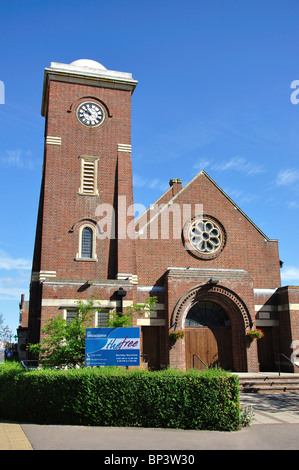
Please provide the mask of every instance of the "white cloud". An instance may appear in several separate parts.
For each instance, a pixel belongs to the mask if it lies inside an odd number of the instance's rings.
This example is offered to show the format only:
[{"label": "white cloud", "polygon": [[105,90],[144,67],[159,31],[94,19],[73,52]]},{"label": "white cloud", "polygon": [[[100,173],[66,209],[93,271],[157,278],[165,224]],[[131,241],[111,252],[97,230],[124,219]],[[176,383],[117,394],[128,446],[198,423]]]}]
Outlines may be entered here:
[{"label": "white cloud", "polygon": [[213,170],[218,171],[236,171],[250,175],[255,175],[264,172],[264,168],[263,165],[260,165],[253,162],[249,161],[243,157],[233,157],[218,163],[213,163],[213,160],[205,158],[201,158],[199,161],[194,164],[194,169],[204,169],[209,167]]},{"label": "white cloud", "polygon": [[168,186],[157,178],[152,179],[148,178],[144,178],[135,173],[133,175],[133,186],[137,188],[142,188],[144,187],[149,189],[153,189],[157,188],[164,192],[168,189]]},{"label": "white cloud", "polygon": [[19,169],[35,169],[39,167],[39,163],[32,160],[31,155],[32,155],[30,151],[24,152],[20,150],[17,149],[13,150],[7,150],[0,155],[0,167],[13,167]]},{"label": "white cloud", "polygon": [[146,184],[148,180],[139,176],[138,174],[134,173],[133,176],[133,186],[138,187],[144,187]]},{"label": "white cloud", "polygon": [[282,280],[287,281],[299,281],[299,268],[290,266],[290,267],[283,268],[281,272],[281,276]]},{"label": "white cloud", "polygon": [[241,204],[250,203],[254,201],[257,201],[258,197],[257,194],[253,193],[246,192],[242,190],[240,190],[236,188],[226,188],[226,187],[222,189],[224,189],[225,193],[229,195],[236,203]]},{"label": "white cloud", "polygon": [[29,282],[30,280],[28,276],[21,275],[21,277],[8,277],[0,278],[0,301],[7,300],[15,300],[19,301],[22,294],[28,295],[29,287]]},{"label": "white cloud", "polygon": [[244,173],[248,175],[253,175],[264,172],[264,165],[260,165],[247,160],[243,157],[232,157],[231,159],[222,162],[218,164],[213,164],[212,169],[219,171],[223,171],[232,170]]},{"label": "white cloud", "polygon": [[30,270],[32,264],[29,260],[21,258],[13,258],[8,255],[2,250],[0,250],[0,269],[9,270],[17,269],[21,269]]},{"label": "white cloud", "polygon": [[280,171],[276,179],[276,184],[279,186],[287,186],[299,181],[299,171],[296,169],[286,169]]},{"label": "white cloud", "polygon": [[210,160],[209,160],[205,158],[201,158],[199,161],[194,164],[194,168],[200,170],[202,170],[208,168],[210,164]]},{"label": "white cloud", "polygon": [[291,209],[298,209],[299,207],[299,202],[297,201],[291,201],[288,203],[288,207]]},{"label": "white cloud", "polygon": [[[3,301],[9,301],[11,300],[16,301],[20,301],[22,293],[23,294],[27,295],[28,287],[22,287],[24,288],[18,287],[13,287],[9,288],[0,286],[0,300]],[[17,310],[17,305],[16,307],[16,312]]]}]

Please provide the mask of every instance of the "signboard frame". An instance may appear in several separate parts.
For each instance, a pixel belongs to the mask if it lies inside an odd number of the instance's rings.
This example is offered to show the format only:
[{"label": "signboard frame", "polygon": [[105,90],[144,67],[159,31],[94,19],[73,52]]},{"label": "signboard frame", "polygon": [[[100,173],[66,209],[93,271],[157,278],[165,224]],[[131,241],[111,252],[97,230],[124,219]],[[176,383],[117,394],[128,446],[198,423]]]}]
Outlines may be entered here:
[{"label": "signboard frame", "polygon": [[119,327],[117,328],[86,328],[85,355],[85,366],[97,367],[102,366],[119,366],[123,367],[134,366],[140,366],[140,327]]}]

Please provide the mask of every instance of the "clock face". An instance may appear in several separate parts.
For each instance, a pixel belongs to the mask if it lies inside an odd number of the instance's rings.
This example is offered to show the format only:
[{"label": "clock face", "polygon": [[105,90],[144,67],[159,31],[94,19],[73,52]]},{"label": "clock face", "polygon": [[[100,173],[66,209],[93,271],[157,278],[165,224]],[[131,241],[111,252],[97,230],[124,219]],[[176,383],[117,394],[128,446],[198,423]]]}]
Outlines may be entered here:
[{"label": "clock face", "polygon": [[86,102],[81,104],[78,108],[77,112],[77,116],[80,122],[87,126],[91,127],[95,127],[100,125],[104,120],[105,115],[103,109],[97,104],[93,102]]}]

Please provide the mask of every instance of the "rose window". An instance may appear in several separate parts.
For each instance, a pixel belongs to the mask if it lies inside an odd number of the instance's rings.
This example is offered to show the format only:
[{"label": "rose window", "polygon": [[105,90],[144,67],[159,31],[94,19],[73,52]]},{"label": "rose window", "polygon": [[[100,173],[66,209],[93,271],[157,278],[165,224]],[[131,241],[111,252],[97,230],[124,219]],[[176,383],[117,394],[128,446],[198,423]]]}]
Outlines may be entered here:
[{"label": "rose window", "polygon": [[190,226],[188,236],[191,247],[197,251],[203,254],[212,254],[218,251],[222,245],[222,232],[219,226],[215,222],[210,219],[196,219]]}]

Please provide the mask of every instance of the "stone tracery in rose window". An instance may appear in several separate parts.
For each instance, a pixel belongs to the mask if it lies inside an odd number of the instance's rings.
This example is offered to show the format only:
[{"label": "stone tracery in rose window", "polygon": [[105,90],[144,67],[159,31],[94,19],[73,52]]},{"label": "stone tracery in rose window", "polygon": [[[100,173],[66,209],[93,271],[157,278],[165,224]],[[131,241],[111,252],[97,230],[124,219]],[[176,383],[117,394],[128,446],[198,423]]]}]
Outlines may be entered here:
[{"label": "stone tracery in rose window", "polygon": [[197,219],[190,225],[188,237],[191,245],[194,249],[201,253],[206,254],[210,254],[214,253],[220,249],[222,242],[222,232],[219,226],[215,222],[210,219],[202,218],[204,219]]},{"label": "stone tracery in rose window", "polygon": [[214,217],[210,215],[204,214],[195,216],[184,224],[182,236],[183,236],[184,248],[191,254],[197,258],[208,260],[213,259],[220,255],[226,244],[227,239],[225,230],[222,224]]}]

